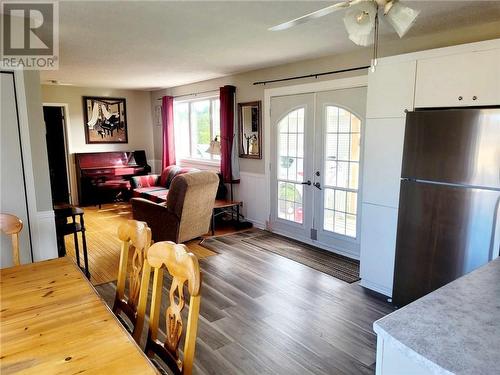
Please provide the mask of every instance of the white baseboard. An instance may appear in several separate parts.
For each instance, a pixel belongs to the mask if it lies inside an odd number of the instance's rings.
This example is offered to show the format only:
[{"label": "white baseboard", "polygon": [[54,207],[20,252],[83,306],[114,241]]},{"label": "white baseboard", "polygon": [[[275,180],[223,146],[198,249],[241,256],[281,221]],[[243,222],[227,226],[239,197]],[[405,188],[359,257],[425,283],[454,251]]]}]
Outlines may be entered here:
[{"label": "white baseboard", "polygon": [[360,284],[362,286],[366,288],[374,291],[384,295],[390,298],[392,297],[392,288],[390,289],[382,286],[376,283],[370,282],[369,280],[365,279],[361,279]]},{"label": "white baseboard", "polygon": [[56,235],[54,213],[53,209],[48,211],[40,211],[36,213],[35,222],[31,229],[34,262],[57,258],[58,256]]}]

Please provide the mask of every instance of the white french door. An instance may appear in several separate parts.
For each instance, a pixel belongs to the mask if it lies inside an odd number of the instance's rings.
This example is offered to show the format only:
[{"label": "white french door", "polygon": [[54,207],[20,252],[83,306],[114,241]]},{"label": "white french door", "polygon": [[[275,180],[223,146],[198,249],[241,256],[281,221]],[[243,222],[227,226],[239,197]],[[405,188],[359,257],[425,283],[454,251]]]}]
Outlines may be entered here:
[{"label": "white french door", "polygon": [[341,253],[355,257],[359,256],[359,229],[361,144],[366,102],[366,87],[307,94],[276,97],[271,100],[272,147],[271,180],[271,226],[272,230],[290,237]]}]

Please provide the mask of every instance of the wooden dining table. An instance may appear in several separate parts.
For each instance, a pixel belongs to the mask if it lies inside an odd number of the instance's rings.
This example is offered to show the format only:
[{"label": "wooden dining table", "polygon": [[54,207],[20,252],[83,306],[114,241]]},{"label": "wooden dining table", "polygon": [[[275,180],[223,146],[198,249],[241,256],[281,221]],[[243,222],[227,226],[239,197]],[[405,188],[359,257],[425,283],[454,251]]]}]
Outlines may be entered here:
[{"label": "wooden dining table", "polygon": [[72,374],[83,373],[116,374],[158,374],[157,370],[108,308],[81,271],[69,257],[12,267],[0,270],[0,374],[4,375],[17,373],[30,374]]}]

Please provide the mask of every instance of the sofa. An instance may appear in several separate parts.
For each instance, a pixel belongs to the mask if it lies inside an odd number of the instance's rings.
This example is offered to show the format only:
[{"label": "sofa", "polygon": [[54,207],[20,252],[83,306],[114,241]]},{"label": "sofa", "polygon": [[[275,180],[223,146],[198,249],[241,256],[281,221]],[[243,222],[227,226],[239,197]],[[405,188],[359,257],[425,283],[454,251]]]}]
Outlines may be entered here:
[{"label": "sofa", "polygon": [[153,241],[172,241],[176,243],[182,243],[201,236],[209,231],[214,204],[219,183],[219,178],[216,173],[207,171],[195,171],[191,173],[181,173],[176,175],[169,184],[168,194],[166,196],[166,202],[158,203],[145,198],[136,197],[131,199],[133,218],[140,221],[145,221],[151,229]]},{"label": "sofa", "polygon": [[167,200],[167,196],[171,183],[176,176],[186,173],[195,172],[200,170],[193,168],[183,168],[175,165],[171,165],[164,169],[161,175],[153,174],[142,176],[136,176],[132,177],[131,185],[132,193],[132,197],[140,198],[144,198],[157,203],[165,202]]}]

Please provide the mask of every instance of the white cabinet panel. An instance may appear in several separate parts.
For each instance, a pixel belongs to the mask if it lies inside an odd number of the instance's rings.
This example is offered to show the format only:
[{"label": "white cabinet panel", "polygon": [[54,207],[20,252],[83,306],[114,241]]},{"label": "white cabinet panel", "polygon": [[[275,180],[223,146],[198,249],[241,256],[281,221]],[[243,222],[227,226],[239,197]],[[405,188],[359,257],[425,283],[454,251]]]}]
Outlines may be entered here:
[{"label": "white cabinet panel", "polygon": [[382,64],[377,66],[375,72],[370,71],[368,79],[367,114],[367,118],[401,117],[406,109],[411,110],[413,109],[416,66],[416,61],[401,62],[388,64]]},{"label": "white cabinet panel", "polygon": [[368,288],[388,296],[392,296],[392,292],[395,252],[398,214],[398,209],[363,203],[362,207],[361,242],[360,269],[361,285]]},{"label": "white cabinet panel", "polygon": [[363,194],[362,198],[363,202],[371,203],[396,208],[399,206],[399,195],[401,171],[405,126],[405,118],[390,118],[388,119],[368,119],[365,128],[364,154],[363,177]]},{"label": "white cabinet panel", "polygon": [[415,103],[415,107],[445,107],[491,105],[500,104],[500,50],[487,50],[419,60],[417,66],[417,73]]}]

